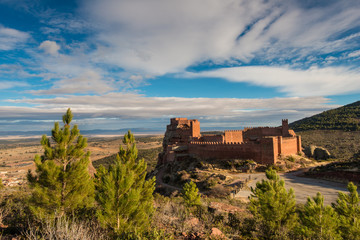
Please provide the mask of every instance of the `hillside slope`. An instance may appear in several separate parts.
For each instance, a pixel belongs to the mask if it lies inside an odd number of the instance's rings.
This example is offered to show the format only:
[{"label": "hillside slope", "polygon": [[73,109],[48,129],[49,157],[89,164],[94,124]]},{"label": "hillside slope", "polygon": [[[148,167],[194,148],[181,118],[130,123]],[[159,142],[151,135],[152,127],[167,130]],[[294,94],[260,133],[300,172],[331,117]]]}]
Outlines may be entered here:
[{"label": "hillside slope", "polygon": [[360,100],[351,104],[345,105],[345,106],[323,112],[314,116],[302,119],[289,124],[290,128],[296,131],[317,130],[332,130],[355,131],[360,131]]}]

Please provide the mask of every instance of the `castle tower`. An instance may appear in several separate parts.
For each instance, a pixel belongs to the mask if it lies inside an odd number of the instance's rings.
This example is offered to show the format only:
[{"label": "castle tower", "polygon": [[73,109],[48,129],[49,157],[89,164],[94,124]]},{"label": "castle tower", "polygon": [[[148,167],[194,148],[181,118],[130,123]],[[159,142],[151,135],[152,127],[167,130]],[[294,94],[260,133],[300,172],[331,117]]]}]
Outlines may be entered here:
[{"label": "castle tower", "polygon": [[192,133],[192,136],[193,138],[197,138],[201,137],[200,130],[200,122],[196,119],[192,119],[194,120],[190,120],[190,125]]},{"label": "castle tower", "polygon": [[288,119],[282,119],[282,135],[283,137],[287,137],[289,134],[289,132]]}]

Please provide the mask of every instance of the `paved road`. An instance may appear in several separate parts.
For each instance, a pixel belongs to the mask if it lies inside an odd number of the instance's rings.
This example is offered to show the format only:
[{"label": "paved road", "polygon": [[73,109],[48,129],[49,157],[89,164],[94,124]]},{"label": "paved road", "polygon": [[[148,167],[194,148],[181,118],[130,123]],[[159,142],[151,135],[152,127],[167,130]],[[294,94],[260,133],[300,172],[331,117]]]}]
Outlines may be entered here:
[{"label": "paved road", "polygon": [[[282,173],[278,175],[285,180],[285,186],[287,189],[292,188],[294,189],[297,202],[300,203],[305,203],[308,196],[315,196],[317,192],[321,192],[324,197],[324,203],[329,204],[336,201],[337,197],[339,191],[347,192],[346,184],[311,178],[299,177],[299,172],[295,172],[291,173]],[[266,178],[265,173],[261,173],[247,174],[243,174],[236,174],[236,177],[239,177],[239,179],[244,180],[250,176],[250,181],[248,184],[249,187],[256,187],[256,182]],[[240,199],[246,200],[250,194],[250,190],[242,190],[234,196]]]}]

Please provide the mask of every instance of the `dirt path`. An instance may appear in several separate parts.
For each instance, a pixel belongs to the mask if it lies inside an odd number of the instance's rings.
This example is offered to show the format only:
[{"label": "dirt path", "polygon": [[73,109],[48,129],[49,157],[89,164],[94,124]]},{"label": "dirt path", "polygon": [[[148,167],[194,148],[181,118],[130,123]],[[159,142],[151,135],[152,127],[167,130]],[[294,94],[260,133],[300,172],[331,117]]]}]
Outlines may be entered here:
[{"label": "dirt path", "polygon": [[156,175],[156,185],[162,187],[160,186],[174,190],[175,190],[181,191],[182,189],[181,188],[170,185],[163,182],[163,179],[162,181],[165,172],[165,168],[163,166]]},{"label": "dirt path", "polygon": [[[279,173],[280,177],[285,180],[285,185],[286,189],[293,188],[295,192],[295,196],[298,203],[305,203],[308,197],[314,197],[318,191],[324,196],[324,203],[328,205],[336,201],[339,191],[347,192],[347,184],[334,182],[320,179],[308,178],[299,176],[304,172],[300,170],[300,171],[285,173]],[[235,179],[231,183],[231,185],[234,185],[241,181],[242,182],[247,182],[247,187],[240,191],[234,196],[237,198],[248,202],[248,198],[251,194],[250,187],[255,188],[257,182],[266,179],[265,173],[237,173],[235,174],[225,174]],[[170,189],[181,191],[181,188],[170,185],[163,182],[162,179],[165,173],[165,169],[161,168],[157,175],[157,184]],[[223,174],[225,172],[220,172]]]},{"label": "dirt path", "polygon": [[[286,173],[280,173],[279,176],[285,180],[285,187],[288,189],[293,188],[295,192],[296,199],[298,203],[305,203],[308,196],[312,197],[315,196],[318,191],[324,196],[324,203],[329,204],[336,201],[339,191],[347,192],[346,184],[333,182],[319,179],[308,178],[297,176],[302,172],[296,171],[298,172]],[[247,183],[249,187],[256,187],[256,182],[266,178],[264,173],[247,174],[237,174],[236,178],[237,177],[242,180],[244,180],[250,176],[251,180]],[[250,190],[241,190],[236,195],[236,197],[241,199],[246,200],[251,193]]]}]

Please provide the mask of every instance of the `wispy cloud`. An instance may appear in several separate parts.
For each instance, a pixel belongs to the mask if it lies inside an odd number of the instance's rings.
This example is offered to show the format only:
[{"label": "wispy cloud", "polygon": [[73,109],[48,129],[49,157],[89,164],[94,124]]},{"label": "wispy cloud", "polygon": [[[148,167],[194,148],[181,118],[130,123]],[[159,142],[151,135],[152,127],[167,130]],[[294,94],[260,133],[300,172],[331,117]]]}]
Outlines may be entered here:
[{"label": "wispy cloud", "polygon": [[356,50],[358,51],[354,51],[348,54],[348,57],[352,58],[357,57],[359,57],[360,55],[360,50]]},{"label": "wispy cloud", "polygon": [[[21,80],[30,83],[27,98],[14,97],[7,102],[18,107],[0,106],[0,119],[46,119],[63,113],[69,106],[82,118],[90,117],[115,118],[168,118],[174,116],[197,117],[214,124],[237,124],[240,120],[243,125],[277,124],[279,118],[299,119],[335,106],[325,96],[355,93],[360,91],[359,47],[360,35],[360,4],[358,0],[320,1],[238,0],[184,0],[180,1],[158,0],[83,0],[64,8],[53,8],[41,1],[22,0],[18,1],[0,0],[0,2],[34,17],[39,24],[26,32],[0,25],[0,51],[15,51],[1,57],[0,74],[0,89],[10,89],[27,86]],[[165,81],[167,76],[178,77],[180,82],[184,77],[201,78],[219,78],[234,82],[243,82],[258,86],[271,88],[272,96],[278,93],[286,98],[261,99],[261,91],[254,93],[254,99],[221,98],[197,98],[147,97],[145,90],[140,88],[150,78],[154,81]],[[164,96],[165,88],[151,94]],[[134,94],[139,90],[146,95]],[[346,61],[347,66],[341,64]]]},{"label": "wispy cloud", "polygon": [[83,9],[90,21],[96,23],[95,36],[98,46],[97,56],[98,60],[123,67],[129,71],[141,71],[157,75],[173,72],[179,72],[192,65],[205,61],[225,62],[233,59],[237,59],[243,62],[248,62],[255,58],[270,62],[305,58],[315,53],[322,54],[350,49],[357,45],[359,37],[356,32],[350,36],[343,33],[347,29],[354,29],[359,26],[360,17],[358,13],[360,9],[359,1],[346,1],[328,2],[324,1],[322,5],[310,8],[299,5],[296,1],[263,1],[259,0],[247,1],[232,0],[228,1],[210,0],[191,1],[139,0],[130,1],[98,0],[87,1]]},{"label": "wispy cloud", "polygon": [[94,93],[103,94],[110,91],[115,90],[111,81],[107,81],[103,79],[98,73],[91,70],[88,70],[78,77],[72,78],[68,78],[54,81],[53,85],[50,89],[44,90],[33,90],[28,92],[38,95],[42,94],[47,95],[60,95],[64,94],[87,93]]},{"label": "wispy cloud", "polygon": [[33,108],[19,108],[9,109],[0,107],[0,111],[2,118],[10,119],[14,115],[18,118],[23,118],[36,117],[41,120],[42,114],[46,120],[46,111],[62,113],[66,108],[71,107],[81,118],[88,117],[121,118],[125,119],[130,118],[167,118],[177,116],[195,117],[212,121],[224,121],[220,126],[228,124],[227,121],[237,122],[241,121],[243,125],[255,125],[263,123],[274,125],[282,118],[288,118],[292,120],[311,115],[335,106],[336,105],[328,105],[329,99],[319,97],[297,98],[247,99],[225,98],[190,98],[168,97],[146,97],[138,94],[120,93],[109,93],[101,96],[73,96],[50,98],[7,100],[12,103],[25,103],[35,105]]},{"label": "wispy cloud", "polygon": [[360,70],[353,70],[343,67],[328,67],[322,68],[314,67],[307,69],[293,69],[286,67],[254,66],[248,66],[246,67],[241,67],[223,68],[210,71],[206,71],[198,73],[187,73],[186,75],[190,77],[198,76],[201,77],[212,77],[228,79],[229,81],[240,82],[245,82],[256,85],[270,87],[275,87],[291,96],[313,96],[336,95],[355,93],[360,91]]},{"label": "wispy cloud", "polygon": [[0,90],[16,88],[17,87],[24,87],[29,86],[28,84],[24,82],[14,81],[0,81]]},{"label": "wispy cloud", "polygon": [[[145,82],[147,76],[159,76],[169,73],[182,73],[189,67],[206,62],[227,66],[251,65],[252,60],[265,65],[272,65],[277,67],[243,67],[200,73],[196,76],[221,77],[231,81],[239,81],[267,87],[276,87],[290,96],[322,96],[347,93],[358,90],[358,72],[339,67],[330,67],[341,58],[332,56],[320,58],[321,54],[336,53],[342,51],[350,52],[347,58],[356,57],[357,52],[352,49],[357,46],[360,35],[356,30],[360,21],[360,4],[356,0],[340,1],[325,1],[321,4],[309,7],[296,1],[259,0],[247,1],[231,0],[227,1],[215,0],[184,1],[146,0],[123,1],[107,0],[92,0],[81,2],[77,13],[57,13],[53,8],[38,12],[40,18],[48,26],[41,28],[51,36],[54,33],[58,34],[63,31],[76,32],[81,29],[87,31],[91,29],[84,41],[68,43],[64,40],[60,43],[50,39],[39,44],[40,52],[35,50],[27,50],[33,61],[33,65],[29,72],[36,72],[39,77],[54,81],[52,89],[32,92],[37,93],[75,93],[76,88],[81,93],[91,92],[96,88],[98,93],[137,87]],[[101,78],[89,77],[89,84],[85,84],[83,89],[79,87],[85,80],[89,70]],[[109,66],[115,66],[124,70],[122,73],[109,71]],[[26,39],[27,34],[14,30],[19,38]],[[278,78],[274,79],[265,74],[279,74]],[[346,33],[348,29],[353,29],[352,33]],[[295,67],[304,70],[291,70]],[[247,76],[234,76],[238,73]],[[16,45],[7,43],[8,47]],[[99,87],[103,83],[104,87]]]},{"label": "wispy cloud", "polygon": [[8,28],[0,25],[0,50],[7,51],[9,50],[22,48],[24,43],[31,37],[28,33],[17,30],[12,28]]}]

